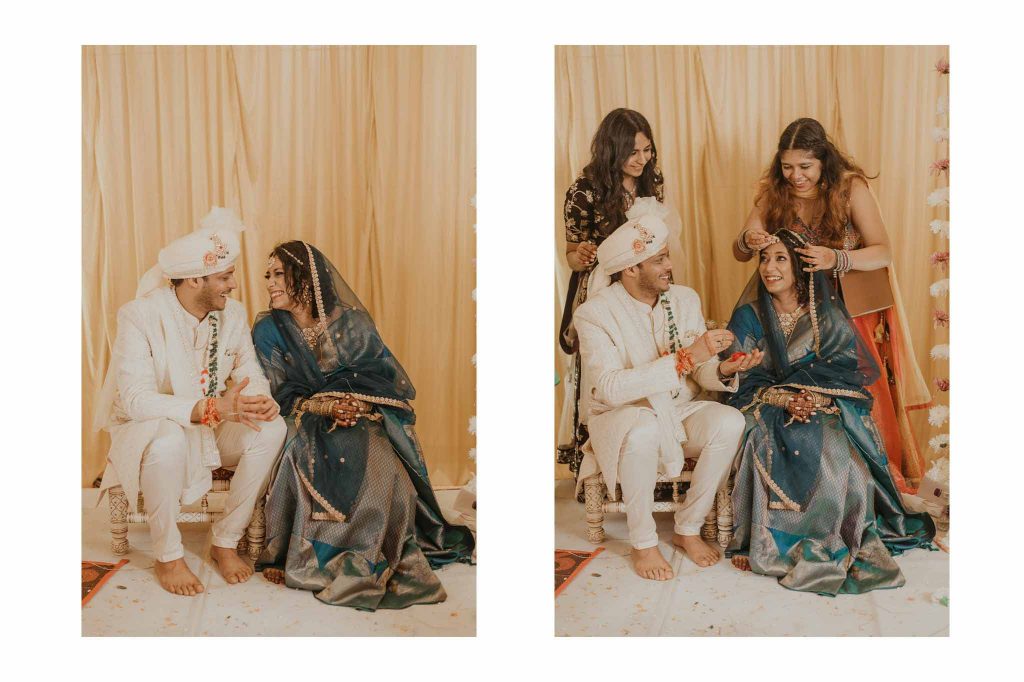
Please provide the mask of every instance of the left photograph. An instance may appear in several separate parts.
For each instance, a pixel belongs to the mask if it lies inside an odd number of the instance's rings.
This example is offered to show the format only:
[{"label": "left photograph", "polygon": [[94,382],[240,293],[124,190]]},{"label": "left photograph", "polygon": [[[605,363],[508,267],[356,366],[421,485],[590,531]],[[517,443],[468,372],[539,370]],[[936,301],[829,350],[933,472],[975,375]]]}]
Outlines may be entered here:
[{"label": "left photograph", "polygon": [[82,47],[82,634],[86,636],[474,636],[476,616],[475,343],[475,48],[471,46],[86,46]]}]

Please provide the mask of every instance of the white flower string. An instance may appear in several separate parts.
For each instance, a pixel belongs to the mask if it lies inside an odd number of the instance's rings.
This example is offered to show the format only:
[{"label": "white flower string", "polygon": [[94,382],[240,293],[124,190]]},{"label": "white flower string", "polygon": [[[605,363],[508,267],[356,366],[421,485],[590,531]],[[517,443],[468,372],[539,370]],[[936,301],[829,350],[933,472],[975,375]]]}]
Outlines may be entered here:
[{"label": "white flower string", "polygon": [[949,418],[949,408],[943,405],[939,405],[929,409],[929,414],[928,421],[932,426],[939,427],[946,423]]},{"label": "white flower string", "polygon": [[[476,415],[474,414],[469,419],[468,432],[475,437],[476,433]],[[475,462],[477,458],[477,452],[476,447],[471,447],[468,453],[468,459]],[[475,212],[477,208],[477,198],[475,194],[469,198],[469,205]],[[471,488],[475,494],[475,473],[465,487],[467,489]],[[477,291],[475,287],[471,292],[471,299],[475,304],[477,301]],[[477,356],[475,352],[471,358],[472,367],[477,368]],[[477,226],[475,219],[471,227],[476,234]],[[473,262],[474,271],[476,267],[476,259],[474,257]]]},{"label": "white flower string", "polygon": [[949,278],[944,278],[932,283],[929,288],[932,297],[940,297],[948,294],[949,288]]},{"label": "white flower string", "polygon": [[[949,172],[949,110],[948,81],[941,82],[944,92],[938,96],[935,108],[935,114],[938,120],[931,132],[932,138],[937,145],[936,158],[929,166],[929,173],[939,182],[945,181],[945,186],[939,186],[928,194],[926,202],[929,207],[948,213],[950,203]],[[943,302],[937,302],[932,314],[934,327],[938,329],[949,328],[948,298],[950,283],[949,278],[942,278],[929,285],[930,296]],[[941,428],[949,422],[950,412],[948,405],[935,404],[928,411],[928,423],[935,428]],[[929,259],[931,265],[947,273],[950,254],[948,248],[939,247],[930,254]],[[949,240],[949,220],[939,216],[928,224],[932,234],[942,240]],[[949,433],[939,433],[929,440],[930,449],[935,453],[947,453],[949,446]],[[949,360],[950,348],[948,343],[933,345],[929,356],[935,361]],[[936,77],[942,79],[949,74],[949,61],[943,56],[935,64]],[[940,395],[948,391],[949,384],[948,379],[936,379],[934,383]],[[933,480],[938,480],[932,468],[926,475]],[[948,490],[948,460],[944,460],[947,471],[945,478]],[[948,506],[945,517],[948,523]]]}]

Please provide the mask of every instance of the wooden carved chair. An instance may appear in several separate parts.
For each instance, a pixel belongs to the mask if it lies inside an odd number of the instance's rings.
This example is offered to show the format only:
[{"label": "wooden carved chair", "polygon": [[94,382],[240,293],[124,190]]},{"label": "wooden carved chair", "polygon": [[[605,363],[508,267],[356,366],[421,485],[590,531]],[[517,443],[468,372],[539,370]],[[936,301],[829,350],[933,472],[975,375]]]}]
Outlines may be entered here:
[{"label": "wooden carved chair", "polygon": [[[127,496],[121,486],[113,486],[108,492],[113,552],[118,555],[126,554],[129,550],[129,543],[127,537],[128,523],[148,523],[148,516],[145,510],[143,494],[140,489],[137,505],[138,512],[130,512]],[[230,488],[230,483],[235,471],[220,468],[213,471],[213,488],[196,503],[181,508],[177,521],[181,523],[203,523],[212,522],[221,516]],[[250,559],[256,561],[262,551],[265,539],[266,527],[264,504],[264,496],[259,496],[245,534],[238,544],[238,551],[247,552]]]},{"label": "wooden carved chair", "polygon": [[[621,486],[617,485],[613,495],[609,490],[601,474],[596,474],[584,480],[584,498],[587,528],[587,540],[597,545],[605,540],[603,522],[605,513],[625,513],[625,506],[621,498]],[[705,520],[700,534],[705,540],[716,541],[724,549],[731,541],[733,520],[730,484],[716,494],[715,503]],[[686,490],[689,486],[697,459],[686,459],[682,474],[675,478],[658,477],[655,490],[654,512],[674,512],[682,508]]]}]

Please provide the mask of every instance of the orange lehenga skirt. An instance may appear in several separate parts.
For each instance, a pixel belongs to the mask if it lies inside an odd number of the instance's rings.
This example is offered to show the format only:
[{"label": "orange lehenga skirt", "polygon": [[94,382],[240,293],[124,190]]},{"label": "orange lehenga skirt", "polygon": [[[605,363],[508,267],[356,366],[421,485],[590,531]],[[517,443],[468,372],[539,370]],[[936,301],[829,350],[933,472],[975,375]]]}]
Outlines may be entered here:
[{"label": "orange lehenga skirt", "polygon": [[914,437],[909,420],[909,411],[931,407],[930,393],[915,359],[895,278],[890,267],[890,284],[895,302],[894,306],[885,310],[864,314],[853,318],[853,323],[881,369],[879,379],[868,387],[874,399],[871,415],[883,440],[891,473],[899,491],[915,493],[925,470],[925,461]]}]

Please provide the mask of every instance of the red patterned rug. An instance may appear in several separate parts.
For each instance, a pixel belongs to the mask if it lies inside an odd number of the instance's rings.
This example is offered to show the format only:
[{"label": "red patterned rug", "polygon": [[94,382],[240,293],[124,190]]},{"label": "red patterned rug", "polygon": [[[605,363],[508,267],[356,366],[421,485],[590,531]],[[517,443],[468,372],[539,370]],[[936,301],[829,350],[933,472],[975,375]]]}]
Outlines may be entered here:
[{"label": "red patterned rug", "polygon": [[84,606],[107,580],[119,569],[129,561],[127,559],[123,559],[115,564],[104,562],[82,561],[82,605]]},{"label": "red patterned rug", "polygon": [[586,565],[591,560],[605,548],[599,547],[595,550],[590,552],[586,551],[555,549],[555,595],[558,596]]}]

